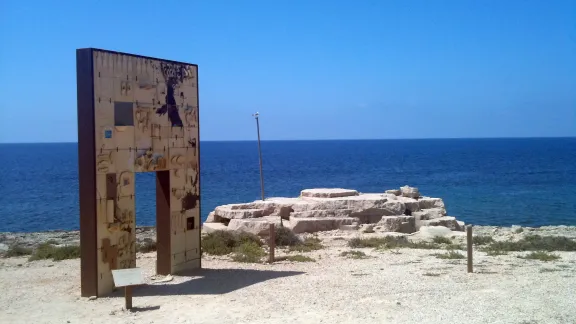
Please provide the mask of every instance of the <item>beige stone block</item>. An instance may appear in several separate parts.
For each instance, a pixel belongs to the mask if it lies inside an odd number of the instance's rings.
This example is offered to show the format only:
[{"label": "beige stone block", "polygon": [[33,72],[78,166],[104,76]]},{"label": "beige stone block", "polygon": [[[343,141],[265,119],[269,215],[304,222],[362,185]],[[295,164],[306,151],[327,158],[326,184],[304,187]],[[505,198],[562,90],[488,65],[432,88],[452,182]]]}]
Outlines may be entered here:
[{"label": "beige stone block", "polygon": [[137,143],[143,139],[150,138],[152,134],[152,130],[151,115],[153,113],[152,109],[150,105],[135,104],[134,113],[134,123],[136,142]]},{"label": "beige stone block", "polygon": [[178,273],[196,269],[199,269],[201,265],[201,261],[200,258],[192,260],[177,265],[173,265],[172,268],[172,272],[174,273]]},{"label": "beige stone block", "polygon": [[[157,113],[158,109],[162,107],[163,104],[161,104],[157,103],[157,104],[153,106],[153,109],[150,118],[151,123],[154,124],[164,127],[168,127],[172,126],[168,118],[168,114],[167,113],[161,114]],[[168,129],[168,133],[169,135],[169,131]]]},{"label": "beige stone block", "polygon": [[[100,249],[102,244],[101,238],[105,238],[108,232],[107,230],[108,218],[107,220],[108,211],[108,201],[105,199],[97,199],[96,204],[96,215],[97,221],[96,219],[97,233],[97,248]],[[112,206],[113,208],[113,203]],[[113,214],[113,209],[112,212]]]},{"label": "beige stone block", "polygon": [[169,150],[169,158],[170,168],[173,169],[183,169],[188,167],[188,150],[185,148],[178,148],[170,147]]},{"label": "beige stone block", "polygon": [[197,88],[198,67],[193,65],[185,65],[185,77],[182,83],[183,86],[188,87],[195,87]]},{"label": "beige stone block", "polygon": [[171,214],[171,218],[170,222],[171,226],[171,233],[178,233],[182,232],[182,233],[186,231],[186,217],[184,212],[178,211],[172,211]]},{"label": "beige stone block", "polygon": [[117,147],[115,139],[115,130],[113,126],[102,126],[96,128],[95,144],[97,149],[111,150]]},{"label": "beige stone block", "polygon": [[157,84],[155,100],[155,104],[159,107],[166,104],[167,87],[165,83],[162,78]]},{"label": "beige stone block", "polygon": [[185,148],[184,139],[183,135],[182,137],[170,137],[169,142],[169,148]]},{"label": "beige stone block", "polygon": [[171,127],[169,126],[164,126],[157,124],[152,124],[152,132],[151,137],[156,138],[164,139],[168,140],[170,137],[170,133]]}]

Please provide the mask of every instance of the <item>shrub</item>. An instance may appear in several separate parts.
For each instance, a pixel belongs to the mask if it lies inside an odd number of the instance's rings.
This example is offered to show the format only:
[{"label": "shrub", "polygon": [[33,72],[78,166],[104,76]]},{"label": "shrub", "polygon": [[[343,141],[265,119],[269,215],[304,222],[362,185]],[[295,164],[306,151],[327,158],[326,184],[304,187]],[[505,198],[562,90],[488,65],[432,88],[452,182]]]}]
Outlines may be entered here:
[{"label": "shrub", "polygon": [[460,252],[456,252],[456,251],[451,250],[446,253],[441,253],[435,254],[433,255],[440,259],[465,259],[466,257],[462,254]]},{"label": "shrub", "polygon": [[18,257],[32,254],[32,249],[17,245],[12,245],[6,252],[4,256],[6,258],[14,257]]},{"label": "shrub", "polygon": [[59,261],[69,259],[80,258],[80,246],[68,246],[56,247],[51,244],[44,243],[40,244],[29,258],[29,261],[42,260],[47,259],[51,259],[54,261]]},{"label": "shrub", "polygon": [[234,253],[232,257],[232,260],[239,262],[252,263],[256,263],[260,262],[261,258],[266,255],[265,251],[263,250],[261,246],[256,243],[252,241],[245,241],[238,246],[234,249]]},{"label": "shrub", "polygon": [[240,245],[247,242],[251,242],[257,244],[258,246],[262,246],[263,244],[259,237],[259,236],[256,235],[251,233],[245,232],[239,232],[235,237],[236,246]]},{"label": "shrub", "polygon": [[365,259],[369,257],[364,253],[365,252],[353,250],[351,251],[345,251],[340,254],[341,256],[353,259]]},{"label": "shrub", "polygon": [[488,250],[487,253],[488,256],[492,256],[507,255],[508,253],[508,252],[500,250]]},{"label": "shrub", "polygon": [[276,227],[275,238],[275,242],[277,246],[293,246],[298,244],[302,242],[301,241],[299,237],[290,229],[286,227],[278,227],[277,229]]},{"label": "shrub", "polygon": [[517,241],[500,241],[494,242],[487,246],[484,250],[517,251],[576,251],[576,241],[573,240],[566,237],[556,236],[549,236],[529,235]]},{"label": "shrub", "polygon": [[494,242],[494,239],[490,236],[474,236],[473,239],[473,244],[476,245],[486,245]]},{"label": "shrub", "polygon": [[349,247],[356,248],[368,248],[391,249],[403,248],[422,249],[441,249],[441,245],[429,242],[410,242],[407,238],[400,236],[386,236],[384,237],[360,238],[354,238],[348,242]]},{"label": "shrub", "polygon": [[560,256],[543,251],[536,251],[530,253],[525,256],[519,256],[519,258],[526,259],[534,260],[547,261],[551,261],[560,259]]},{"label": "shrub", "polygon": [[324,247],[323,246],[320,239],[315,237],[307,237],[300,243],[296,245],[292,246],[290,246],[289,250],[290,252],[294,251],[303,252],[310,252],[316,250],[322,249]]},{"label": "shrub", "polygon": [[149,238],[145,238],[142,243],[138,245],[138,251],[142,253],[146,253],[150,252],[158,250],[157,249],[156,243],[153,239]]},{"label": "shrub", "polygon": [[203,237],[201,243],[203,252],[213,255],[226,255],[232,252],[236,245],[236,241],[235,237],[232,232],[226,231],[216,231],[207,234]]},{"label": "shrub", "polygon": [[275,261],[283,261],[302,262],[315,262],[316,260],[307,256],[299,254],[295,255],[292,255],[279,257],[275,258]]},{"label": "shrub", "polygon": [[452,241],[448,238],[441,236],[435,236],[434,238],[433,236],[432,242],[436,244],[452,244]]}]

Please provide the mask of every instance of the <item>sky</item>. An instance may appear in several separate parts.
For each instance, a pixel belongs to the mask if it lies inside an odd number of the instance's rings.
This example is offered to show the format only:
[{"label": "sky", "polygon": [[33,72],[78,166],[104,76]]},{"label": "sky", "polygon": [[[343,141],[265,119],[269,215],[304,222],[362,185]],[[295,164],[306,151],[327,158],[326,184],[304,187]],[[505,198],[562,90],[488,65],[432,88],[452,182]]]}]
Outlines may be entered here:
[{"label": "sky", "polygon": [[576,0],[476,0],[325,1],[321,0],[263,1],[240,0],[172,1],[32,1],[2,0],[0,6],[0,143],[27,142],[75,142],[77,138],[75,49],[92,47],[199,64],[199,75],[201,140],[256,140],[255,111],[260,113],[262,140],[514,137],[576,136]]}]

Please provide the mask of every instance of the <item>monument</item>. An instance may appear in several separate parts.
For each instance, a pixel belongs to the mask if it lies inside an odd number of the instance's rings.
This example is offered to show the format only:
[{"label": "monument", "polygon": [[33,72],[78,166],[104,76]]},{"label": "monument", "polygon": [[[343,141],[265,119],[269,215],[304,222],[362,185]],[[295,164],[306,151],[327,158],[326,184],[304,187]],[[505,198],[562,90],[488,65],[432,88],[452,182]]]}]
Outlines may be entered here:
[{"label": "monument", "polygon": [[136,268],[135,206],[135,172],[156,172],[157,273],[163,275],[176,273],[182,270],[200,267],[200,203],[198,65],[190,64],[98,49],[77,49],[77,85],[81,266],[81,296],[103,296],[115,289],[111,270]]}]

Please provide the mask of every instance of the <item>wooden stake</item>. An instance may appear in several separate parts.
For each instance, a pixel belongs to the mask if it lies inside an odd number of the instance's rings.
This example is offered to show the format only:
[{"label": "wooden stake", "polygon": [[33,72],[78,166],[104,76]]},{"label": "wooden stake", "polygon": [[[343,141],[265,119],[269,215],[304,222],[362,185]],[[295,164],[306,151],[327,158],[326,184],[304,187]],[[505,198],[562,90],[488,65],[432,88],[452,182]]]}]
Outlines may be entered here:
[{"label": "wooden stake", "polygon": [[125,307],[127,310],[132,309],[132,287],[130,286],[125,286]]},{"label": "wooden stake", "polygon": [[274,224],[270,224],[269,231],[269,263],[273,263],[275,259],[275,226]]},{"label": "wooden stake", "polygon": [[473,273],[473,243],[472,228],[471,224],[466,226],[467,238],[467,272],[469,273]]}]

